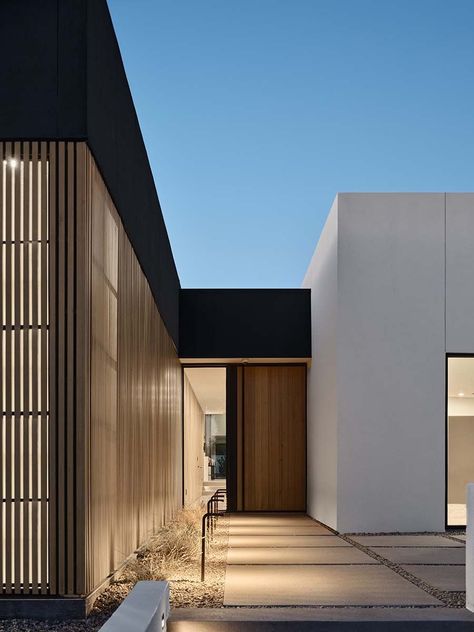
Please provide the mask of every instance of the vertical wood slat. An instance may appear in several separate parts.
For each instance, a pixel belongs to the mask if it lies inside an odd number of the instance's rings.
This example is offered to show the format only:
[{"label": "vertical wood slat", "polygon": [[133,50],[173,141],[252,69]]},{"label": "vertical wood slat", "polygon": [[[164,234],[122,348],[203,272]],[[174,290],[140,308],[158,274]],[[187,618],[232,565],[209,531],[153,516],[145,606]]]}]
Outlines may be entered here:
[{"label": "vertical wood slat", "polygon": [[[21,514],[21,485],[20,472],[22,464],[21,441],[21,423],[23,419],[22,412],[21,381],[22,339],[25,331],[21,327],[22,323],[21,306],[22,283],[21,272],[21,228],[22,212],[20,200],[20,192],[21,182],[19,174],[19,165],[15,169],[11,169],[13,175],[14,201],[14,237],[15,243],[13,247],[14,257],[14,323],[15,327],[14,338],[14,419],[13,427],[14,439],[14,454],[13,458],[14,466],[14,500],[12,507],[14,514],[14,533],[18,534],[13,540],[14,562],[14,589],[16,593],[21,593],[21,573],[20,569],[21,553],[21,539],[22,531],[20,522]],[[14,143],[13,154],[14,160],[20,162],[21,152],[19,143]]]},{"label": "vertical wood slat", "polygon": [[[76,417],[75,412],[75,386],[76,382],[75,367],[76,342],[75,337],[75,275],[76,271],[75,258],[76,237],[75,230],[76,217],[75,196],[75,143],[66,143],[66,199],[65,220],[66,232],[65,236],[66,258],[65,298],[66,310],[66,339],[65,343],[66,349],[65,367],[66,371],[66,414],[65,421],[66,431],[65,444],[67,464],[66,473],[67,480],[66,501],[66,516],[75,516],[75,474],[74,470],[75,454]],[[76,527],[75,520],[67,520],[66,525],[67,530],[66,593],[75,594],[75,533]]]},{"label": "vertical wood slat", "polygon": [[48,448],[49,456],[48,480],[49,510],[48,520],[49,528],[49,592],[55,596],[58,591],[57,578],[58,574],[57,529],[58,492],[57,441],[57,412],[56,389],[58,380],[57,359],[57,229],[57,144],[52,142],[49,146],[49,207],[48,222],[49,226],[48,269],[49,286],[48,291],[49,327],[48,344],[48,372],[49,428]]},{"label": "vertical wood slat", "polygon": [[[22,175],[23,181],[23,302],[24,344],[23,356],[24,360],[23,369],[23,382],[24,386],[23,407],[24,412],[23,419],[23,487],[22,491],[23,501],[23,566],[22,573],[24,594],[30,592],[29,586],[30,548],[30,535],[29,526],[30,504],[29,500],[32,495],[32,490],[30,486],[30,474],[31,462],[29,457],[30,451],[30,432],[33,408],[30,393],[32,386],[30,382],[30,340],[36,336],[37,332],[33,329],[26,328],[27,324],[34,324],[30,314],[30,270],[31,254],[34,248],[33,243],[33,238],[30,232],[30,201],[29,197],[30,153],[29,143],[23,143]],[[33,356],[31,356],[31,364],[33,361]],[[33,378],[32,383],[37,382]]]},{"label": "vertical wood slat", "polygon": [[[12,254],[13,244],[12,221],[12,173],[7,164],[3,163],[3,168],[5,172],[5,246],[5,255],[6,301],[5,334],[6,339],[5,350],[6,377],[5,398],[5,502],[4,506],[5,520],[5,544],[4,548],[5,558],[5,592],[8,594],[12,592],[12,560],[11,556],[12,546],[12,459],[11,442],[12,432],[13,388],[14,382],[12,378],[13,361],[12,346],[12,307],[14,302],[12,276]],[[5,158],[8,160],[12,153],[11,144],[6,142],[5,149]]]},{"label": "vertical wood slat", "polygon": [[65,297],[66,257],[65,248],[66,244],[65,231],[66,214],[65,205],[65,147],[63,143],[58,143],[57,170],[57,204],[56,211],[57,215],[56,252],[56,266],[57,282],[55,299],[56,305],[56,354],[57,370],[54,396],[56,400],[56,464],[57,472],[56,476],[57,512],[56,520],[57,524],[57,590],[59,595],[64,595],[66,591],[65,573],[66,565],[66,478],[65,455],[66,398],[65,387],[66,381],[65,336],[66,303]]},{"label": "vertical wood slat", "polygon": [[49,541],[48,520],[49,509],[47,500],[49,496],[48,483],[48,448],[50,415],[49,410],[49,358],[48,331],[49,315],[48,311],[49,293],[49,277],[48,270],[49,248],[49,219],[48,215],[49,197],[49,169],[47,157],[48,150],[47,143],[42,142],[40,146],[41,155],[40,172],[41,190],[39,223],[41,227],[41,253],[39,259],[41,275],[40,279],[41,291],[41,309],[40,318],[42,325],[40,339],[40,361],[43,378],[41,383],[40,443],[42,455],[39,473],[39,496],[42,500],[41,505],[41,526],[40,559],[41,593],[47,595],[49,584],[48,539]]},{"label": "vertical wood slat", "polygon": [[[41,273],[41,265],[40,258],[44,244],[40,229],[40,219],[42,210],[39,201],[39,195],[40,185],[38,179],[38,171],[40,160],[39,147],[37,143],[32,143],[32,158],[31,162],[32,182],[32,203],[33,227],[35,234],[35,238],[38,242],[38,255],[36,263]],[[41,385],[37,385],[34,390],[35,403],[37,415],[35,416],[31,434],[32,452],[31,465],[33,498],[43,498],[39,490],[37,476],[39,452],[39,425],[41,421],[41,408],[44,408],[44,402],[40,401]],[[33,534],[31,551],[32,561],[32,593],[36,595],[39,591],[39,583],[41,577],[39,561],[39,529]],[[33,301],[35,312],[33,323],[37,323],[42,327],[39,331],[39,341],[45,333],[43,329],[47,324],[42,322],[38,312],[41,301],[42,285],[45,281],[42,275],[36,280],[41,287],[40,292],[35,292]],[[32,501],[32,524],[38,525],[42,507],[42,502]],[[39,364],[43,375],[43,368],[41,364],[41,352],[36,349],[39,354]]]}]

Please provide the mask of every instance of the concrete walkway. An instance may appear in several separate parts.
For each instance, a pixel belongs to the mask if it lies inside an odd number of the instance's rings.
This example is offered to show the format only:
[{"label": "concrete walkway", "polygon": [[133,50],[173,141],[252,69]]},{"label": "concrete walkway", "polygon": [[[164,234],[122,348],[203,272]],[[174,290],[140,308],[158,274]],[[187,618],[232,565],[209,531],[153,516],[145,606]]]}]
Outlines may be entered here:
[{"label": "concrete walkway", "polygon": [[[391,606],[426,606],[440,607],[445,604],[430,591],[425,590],[423,582],[439,590],[463,590],[464,542],[436,535],[384,536],[355,536],[351,542],[340,537],[308,517],[300,514],[239,514],[230,517],[229,540],[224,599],[224,606]],[[404,576],[390,567],[392,561],[408,571]]]}]

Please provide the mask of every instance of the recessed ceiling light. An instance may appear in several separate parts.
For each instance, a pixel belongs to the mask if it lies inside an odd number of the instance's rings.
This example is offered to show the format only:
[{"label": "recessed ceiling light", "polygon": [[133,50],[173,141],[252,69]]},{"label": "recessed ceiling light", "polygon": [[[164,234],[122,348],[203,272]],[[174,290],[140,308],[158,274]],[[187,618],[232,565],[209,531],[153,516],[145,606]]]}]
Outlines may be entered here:
[{"label": "recessed ceiling light", "polygon": [[459,392],[458,395],[458,397],[464,397],[464,392]]}]

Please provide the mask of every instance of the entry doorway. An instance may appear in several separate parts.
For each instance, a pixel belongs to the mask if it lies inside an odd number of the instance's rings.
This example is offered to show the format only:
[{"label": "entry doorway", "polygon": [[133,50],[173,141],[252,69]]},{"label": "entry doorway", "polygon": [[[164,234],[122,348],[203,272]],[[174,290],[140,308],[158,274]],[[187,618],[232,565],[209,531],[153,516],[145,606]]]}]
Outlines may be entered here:
[{"label": "entry doorway", "polygon": [[466,527],[466,487],[469,482],[474,482],[474,356],[464,356],[456,355],[447,357],[447,400],[446,423],[447,457],[446,523],[448,527]]},{"label": "entry doorway", "polygon": [[232,368],[229,381],[229,400],[235,402],[234,415],[229,408],[229,451],[231,455],[228,471],[228,505],[235,511],[257,512],[261,511],[306,512],[306,364],[252,364]]},{"label": "entry doorway", "polygon": [[233,511],[257,512],[261,511],[306,512],[306,380],[307,368],[305,364],[255,364],[246,365],[208,366],[185,366],[183,370],[183,497],[185,505],[193,504],[206,492],[215,488],[227,487],[227,507]]},{"label": "entry doorway", "polygon": [[183,497],[184,505],[191,505],[201,498],[205,487],[225,487],[227,474],[227,422],[226,418],[227,400],[227,367],[201,366],[199,367],[184,367],[183,372],[183,392],[184,396],[183,409]]}]

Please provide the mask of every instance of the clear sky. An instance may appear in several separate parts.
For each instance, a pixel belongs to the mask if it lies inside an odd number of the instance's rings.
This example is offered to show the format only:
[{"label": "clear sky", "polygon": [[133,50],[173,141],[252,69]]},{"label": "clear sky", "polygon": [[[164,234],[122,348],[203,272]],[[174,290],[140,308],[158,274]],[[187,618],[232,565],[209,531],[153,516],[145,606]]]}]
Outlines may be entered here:
[{"label": "clear sky", "polygon": [[474,0],[108,0],[154,175],[178,270],[183,287],[299,287],[334,196],[339,191],[474,191]]}]

